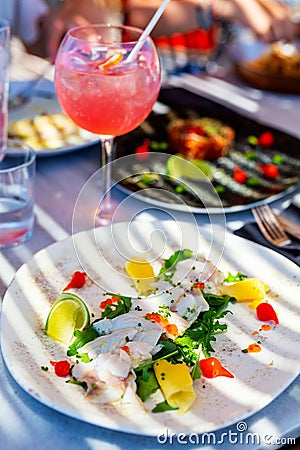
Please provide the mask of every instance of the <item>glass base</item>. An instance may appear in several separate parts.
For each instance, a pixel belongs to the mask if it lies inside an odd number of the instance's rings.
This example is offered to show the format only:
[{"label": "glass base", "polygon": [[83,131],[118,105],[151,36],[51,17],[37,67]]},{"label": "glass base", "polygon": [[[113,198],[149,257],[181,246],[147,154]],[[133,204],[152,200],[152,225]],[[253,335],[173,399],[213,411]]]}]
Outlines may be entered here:
[{"label": "glass base", "polygon": [[33,225],[29,227],[19,227],[7,229],[3,229],[2,225],[0,228],[0,249],[2,249],[19,245],[23,243],[29,239],[32,236],[34,228]]},{"label": "glass base", "polygon": [[106,226],[111,224],[113,220],[113,216],[114,212],[113,208],[102,210],[99,208],[95,217],[95,225],[98,226]]}]

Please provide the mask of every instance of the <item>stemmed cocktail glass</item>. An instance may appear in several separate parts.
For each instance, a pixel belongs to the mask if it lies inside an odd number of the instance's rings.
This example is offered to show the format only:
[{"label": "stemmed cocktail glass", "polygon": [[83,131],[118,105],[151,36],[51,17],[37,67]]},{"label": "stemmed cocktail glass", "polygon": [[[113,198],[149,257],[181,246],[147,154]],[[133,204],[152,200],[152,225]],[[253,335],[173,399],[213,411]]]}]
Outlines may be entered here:
[{"label": "stemmed cocktail glass", "polygon": [[150,37],[141,40],[142,30],[133,27],[105,25],[91,25],[73,28],[69,30],[60,46],[55,63],[55,83],[58,99],[64,111],[77,125],[99,136],[102,149],[103,197],[97,213],[97,224],[107,224],[111,222],[113,212],[111,201],[111,166],[114,138],[129,132],[139,126],[150,113],[157,98],[160,86],[160,68],[159,59],[154,45]]}]

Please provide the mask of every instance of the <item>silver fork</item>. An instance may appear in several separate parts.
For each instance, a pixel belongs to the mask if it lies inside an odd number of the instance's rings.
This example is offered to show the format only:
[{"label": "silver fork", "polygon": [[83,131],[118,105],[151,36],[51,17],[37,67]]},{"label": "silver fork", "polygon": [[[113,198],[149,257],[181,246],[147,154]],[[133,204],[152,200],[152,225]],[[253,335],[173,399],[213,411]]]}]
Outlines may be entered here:
[{"label": "silver fork", "polygon": [[263,205],[258,207],[250,209],[252,212],[261,232],[268,241],[275,246],[292,250],[300,250],[300,244],[291,241],[279,223],[271,209],[268,205]]}]

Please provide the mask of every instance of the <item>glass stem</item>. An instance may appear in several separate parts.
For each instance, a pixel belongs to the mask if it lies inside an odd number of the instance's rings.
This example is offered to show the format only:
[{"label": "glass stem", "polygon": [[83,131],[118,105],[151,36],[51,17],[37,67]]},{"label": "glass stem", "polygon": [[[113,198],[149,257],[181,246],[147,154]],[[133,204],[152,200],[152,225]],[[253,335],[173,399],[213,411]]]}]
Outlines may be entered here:
[{"label": "glass stem", "polygon": [[100,216],[107,216],[108,219],[111,214],[112,207],[111,200],[111,164],[113,157],[113,148],[114,138],[100,138],[101,145],[102,157],[103,188],[103,198],[102,205],[100,209]]}]

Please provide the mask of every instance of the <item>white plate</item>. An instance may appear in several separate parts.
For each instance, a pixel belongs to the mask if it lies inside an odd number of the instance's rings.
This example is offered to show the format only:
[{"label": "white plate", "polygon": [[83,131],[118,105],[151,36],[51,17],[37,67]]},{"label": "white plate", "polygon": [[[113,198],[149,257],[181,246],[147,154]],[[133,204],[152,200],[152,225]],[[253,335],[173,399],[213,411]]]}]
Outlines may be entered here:
[{"label": "white plate", "polygon": [[[43,113],[50,114],[63,112],[57,100],[53,89],[39,89],[39,96],[33,96],[30,102],[21,107],[13,109],[9,111],[9,124],[18,120],[28,118],[32,118]],[[80,150],[88,146],[98,142],[94,135],[82,129],[82,143],[73,145],[68,145],[52,149],[47,148],[39,150],[37,150],[37,156],[53,156],[75,151]],[[26,83],[19,82],[12,82],[10,88],[10,97],[22,91],[26,87]]]},{"label": "white plate", "polygon": [[[167,221],[158,223],[133,222],[120,224],[84,232],[57,243],[39,252],[26,264],[21,267],[5,294],[2,311],[1,340],[3,357],[11,374],[24,390],[39,401],[58,411],[86,422],[116,430],[144,435],[157,435],[167,430],[190,433],[208,432],[230,425],[251,415],[267,405],[275,398],[296,378],[299,368],[299,290],[300,276],[298,267],[278,254],[238,237],[224,233],[222,229],[205,227],[200,229],[192,224]],[[65,349],[44,335],[44,325],[50,306],[70,278],[71,274],[80,267],[79,260],[83,267],[95,281],[107,289],[129,294],[133,290],[123,271],[124,263],[129,255],[146,252],[154,258],[166,257],[177,248],[189,248],[206,254],[226,273],[240,271],[251,276],[260,276],[270,287],[273,294],[270,300],[278,314],[280,324],[270,331],[252,335],[262,325],[245,303],[229,306],[235,314],[227,316],[228,332],[220,337],[215,345],[216,353],[227,369],[234,373],[235,379],[221,377],[210,380],[206,379],[196,380],[195,385],[198,397],[190,411],[179,417],[176,411],[154,414],[131,409],[122,416],[116,408],[92,403],[79,386],[66,384],[65,380],[55,376],[48,360],[65,358]],[[96,285],[87,285],[78,292],[97,316],[101,295]],[[241,350],[257,340],[261,340],[262,352],[254,354],[245,354]],[[41,366],[49,366],[49,372],[42,371]]]}]

